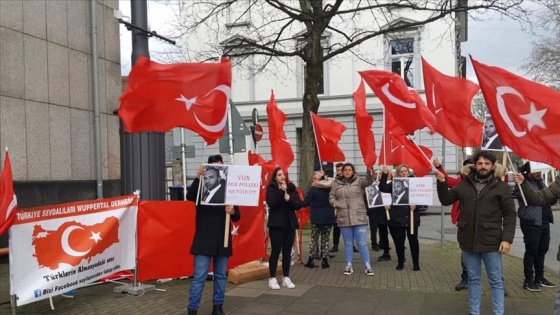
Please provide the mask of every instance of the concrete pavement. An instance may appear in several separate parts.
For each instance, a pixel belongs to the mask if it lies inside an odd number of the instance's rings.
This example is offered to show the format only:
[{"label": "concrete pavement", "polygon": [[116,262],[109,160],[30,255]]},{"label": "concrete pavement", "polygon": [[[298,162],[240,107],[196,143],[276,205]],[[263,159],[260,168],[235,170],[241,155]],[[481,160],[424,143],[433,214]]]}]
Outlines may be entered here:
[{"label": "concrete pavement", "polygon": [[[337,253],[335,258],[330,260],[330,269],[304,268],[302,264],[294,265],[291,270],[291,278],[296,285],[295,289],[268,290],[266,279],[240,285],[228,284],[224,309],[227,314],[353,314],[408,314],[468,314],[467,291],[458,292],[453,289],[459,280],[460,268],[460,251],[456,243],[448,242],[441,247],[439,241],[422,238],[420,242],[420,259],[421,271],[412,271],[411,259],[408,252],[404,271],[395,271],[396,261],[378,262],[379,252],[370,252],[375,272],[373,277],[365,275],[358,254],[354,254],[355,273],[349,276],[343,275],[344,261],[342,252]],[[18,307],[18,314],[186,314],[189,284],[188,280],[175,280],[161,284],[151,281],[159,290],[139,296],[113,293],[114,283],[107,283],[79,289],[75,298],[67,299],[59,296],[54,298],[55,311],[51,311],[48,300]],[[506,300],[506,314],[551,314],[557,289],[544,289],[538,294],[521,289],[523,274],[522,260],[518,257],[507,255],[503,260],[506,288],[509,294]],[[7,301],[8,264],[0,264],[0,302]],[[211,314],[211,283],[207,282],[200,314]],[[483,289],[484,293],[482,314],[491,314],[490,291],[484,278]],[[547,268],[545,275],[550,281],[558,283],[558,274]],[[0,305],[0,314],[10,314],[9,302]],[[309,250],[307,241],[304,245],[304,251]]]}]

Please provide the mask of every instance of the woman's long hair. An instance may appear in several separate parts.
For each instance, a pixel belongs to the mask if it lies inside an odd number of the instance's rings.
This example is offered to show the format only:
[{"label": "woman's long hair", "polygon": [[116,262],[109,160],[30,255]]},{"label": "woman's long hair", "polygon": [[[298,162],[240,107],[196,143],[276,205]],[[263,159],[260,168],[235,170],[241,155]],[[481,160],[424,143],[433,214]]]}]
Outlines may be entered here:
[{"label": "woman's long hair", "polygon": [[[276,176],[279,171],[282,170],[281,167],[277,167],[273,170],[271,178],[269,180],[268,186],[275,184],[276,184],[277,187],[278,185],[276,181]],[[284,172],[285,180],[287,185],[288,184],[292,182],[288,179],[287,172]]]}]

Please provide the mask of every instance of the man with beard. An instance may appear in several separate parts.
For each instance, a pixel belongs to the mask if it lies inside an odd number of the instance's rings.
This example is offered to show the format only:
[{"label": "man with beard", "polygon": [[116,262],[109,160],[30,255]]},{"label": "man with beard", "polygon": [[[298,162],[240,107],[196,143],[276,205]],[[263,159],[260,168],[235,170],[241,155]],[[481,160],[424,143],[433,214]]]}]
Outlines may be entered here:
[{"label": "man with beard", "polygon": [[484,261],[488,279],[491,290],[494,314],[504,314],[504,289],[502,275],[502,259],[501,255],[509,252],[515,234],[516,214],[513,198],[509,186],[500,180],[496,170],[500,165],[496,163],[496,158],[490,151],[480,151],[473,157],[474,171],[469,174],[460,182],[450,189],[443,173],[436,171],[438,197],[442,205],[450,205],[460,200],[460,212],[457,224],[458,228],[457,237],[468,274],[469,308],[469,314],[480,315],[480,309],[482,292],[481,283],[481,262]]}]

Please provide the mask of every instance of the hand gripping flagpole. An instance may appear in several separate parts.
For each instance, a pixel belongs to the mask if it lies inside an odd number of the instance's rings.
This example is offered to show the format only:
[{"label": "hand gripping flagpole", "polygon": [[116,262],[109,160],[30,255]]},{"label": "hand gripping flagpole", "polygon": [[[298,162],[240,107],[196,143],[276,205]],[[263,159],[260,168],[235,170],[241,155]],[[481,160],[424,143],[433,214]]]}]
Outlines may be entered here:
[{"label": "hand gripping flagpole", "polygon": [[[509,153],[505,147],[503,149],[508,159],[513,173],[515,174],[519,173],[513,167],[513,163]],[[525,196],[521,187],[521,184],[517,183],[518,188],[523,201],[525,206],[529,205],[528,204],[526,200]],[[507,174],[506,175],[507,177]]]}]

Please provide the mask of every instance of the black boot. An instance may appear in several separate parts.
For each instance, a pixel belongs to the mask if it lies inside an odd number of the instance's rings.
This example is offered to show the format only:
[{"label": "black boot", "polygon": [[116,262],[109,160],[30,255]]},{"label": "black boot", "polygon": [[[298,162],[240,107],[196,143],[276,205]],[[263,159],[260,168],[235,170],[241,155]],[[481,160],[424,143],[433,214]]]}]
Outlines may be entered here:
[{"label": "black boot", "polygon": [[213,305],[212,315],[225,315],[224,311],[223,313],[222,305],[220,304],[217,304]]},{"label": "black boot", "polygon": [[188,309],[188,315],[197,315],[197,310],[192,310]]},{"label": "black boot", "polygon": [[330,267],[328,261],[328,259],[327,258],[323,258],[322,261],[322,266],[321,264],[322,269],[328,268]]},{"label": "black boot", "polygon": [[315,267],[314,263],[314,259],[311,257],[310,256],[307,262],[304,266],[305,267],[309,268],[313,268]]},{"label": "black boot", "polygon": [[330,250],[330,252],[338,252],[338,245],[333,245],[333,246]]}]

